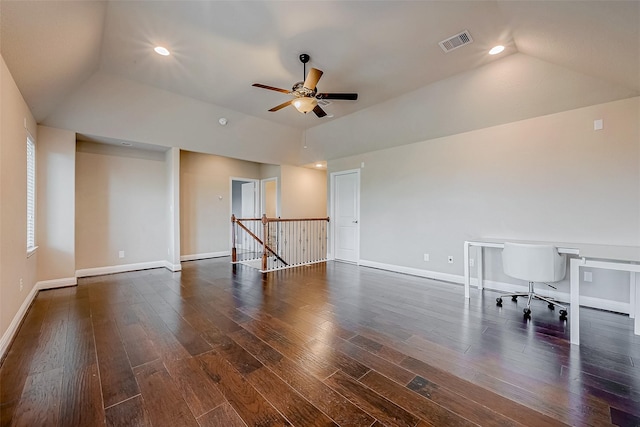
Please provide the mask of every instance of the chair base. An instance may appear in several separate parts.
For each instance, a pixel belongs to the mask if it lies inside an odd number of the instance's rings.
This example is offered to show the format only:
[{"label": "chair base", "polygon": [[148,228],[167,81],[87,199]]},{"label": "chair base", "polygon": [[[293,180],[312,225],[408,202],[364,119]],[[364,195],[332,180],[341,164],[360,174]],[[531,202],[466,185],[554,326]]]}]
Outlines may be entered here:
[{"label": "chair base", "polygon": [[548,303],[548,307],[553,310],[557,306],[561,308],[559,313],[561,319],[566,319],[567,315],[567,307],[563,305],[558,303],[551,298],[543,296],[534,292],[533,282],[529,282],[529,292],[525,293],[518,293],[504,294],[499,296],[496,300],[498,306],[502,306],[502,298],[507,297],[511,297],[513,301],[517,301],[517,297],[527,297],[527,304],[525,309],[523,310],[525,317],[530,317],[531,312],[530,307],[532,299],[538,299],[544,301]]}]

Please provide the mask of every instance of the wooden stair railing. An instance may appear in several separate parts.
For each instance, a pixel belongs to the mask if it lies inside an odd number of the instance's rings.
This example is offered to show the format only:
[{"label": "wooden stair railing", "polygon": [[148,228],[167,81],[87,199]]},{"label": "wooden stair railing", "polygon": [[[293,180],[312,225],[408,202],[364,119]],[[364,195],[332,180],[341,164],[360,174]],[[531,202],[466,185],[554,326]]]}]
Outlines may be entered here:
[{"label": "wooden stair railing", "polygon": [[[231,218],[232,226],[232,263],[246,263],[258,261],[258,250],[261,254],[261,271],[263,272],[326,261],[327,243],[327,224],[330,218],[302,218],[296,219],[268,218],[264,215],[260,218],[237,218],[233,214]],[[246,253],[254,254],[253,258],[247,259],[238,255],[238,246],[243,246]],[[242,235],[243,245],[238,244],[238,234]],[[247,246],[254,248],[254,251],[246,250]],[[270,224],[275,224],[276,229],[270,228]],[[258,236],[262,233],[262,238]]]}]

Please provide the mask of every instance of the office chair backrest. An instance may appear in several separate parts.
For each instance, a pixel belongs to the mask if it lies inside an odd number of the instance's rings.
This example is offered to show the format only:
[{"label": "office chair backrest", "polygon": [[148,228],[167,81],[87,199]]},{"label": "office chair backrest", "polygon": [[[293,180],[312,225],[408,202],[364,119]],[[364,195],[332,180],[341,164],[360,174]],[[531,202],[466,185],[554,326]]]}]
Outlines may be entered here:
[{"label": "office chair backrest", "polygon": [[551,245],[520,244],[518,243],[505,243],[502,255],[504,273],[511,277],[532,282],[556,282],[561,280],[565,277],[566,271],[566,255],[558,253],[557,248]]}]

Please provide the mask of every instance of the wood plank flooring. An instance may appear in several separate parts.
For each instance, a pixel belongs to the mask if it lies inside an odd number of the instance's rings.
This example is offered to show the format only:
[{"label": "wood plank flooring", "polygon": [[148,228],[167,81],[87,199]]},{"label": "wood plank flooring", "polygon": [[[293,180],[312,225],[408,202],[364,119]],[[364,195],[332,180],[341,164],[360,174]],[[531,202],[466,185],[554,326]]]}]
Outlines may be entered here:
[{"label": "wood plank flooring", "polygon": [[519,305],[508,300],[501,309],[495,305],[495,292],[474,293],[466,302],[462,286],[333,262],[263,275],[245,266],[231,267],[227,258],[185,262],[181,274],[157,269],[80,279],[77,287],[39,292],[0,368],[0,421],[2,426],[379,426],[640,426],[640,337],[633,335],[632,321],[628,316],[581,308],[581,347],[569,345],[567,324],[541,302],[534,304],[532,320],[524,320]]}]

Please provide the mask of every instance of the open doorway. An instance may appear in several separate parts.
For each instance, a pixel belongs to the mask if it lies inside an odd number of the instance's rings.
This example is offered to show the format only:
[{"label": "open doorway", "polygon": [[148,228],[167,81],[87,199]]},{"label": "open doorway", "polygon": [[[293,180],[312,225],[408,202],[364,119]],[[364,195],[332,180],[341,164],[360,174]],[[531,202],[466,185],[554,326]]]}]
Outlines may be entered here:
[{"label": "open doorway", "polygon": [[256,218],[260,216],[259,207],[259,189],[258,185],[259,181],[255,179],[235,178],[231,178],[231,212],[238,218]]},{"label": "open doorway", "polygon": [[[231,212],[236,218],[243,219],[260,218],[260,191],[259,180],[255,179],[237,178],[231,178]],[[258,256],[258,252],[257,243],[252,240],[238,239],[238,236],[230,235],[230,248],[232,248],[235,237],[237,251],[242,259],[251,259]],[[246,223],[252,233],[259,235],[260,221],[247,221]]]}]

